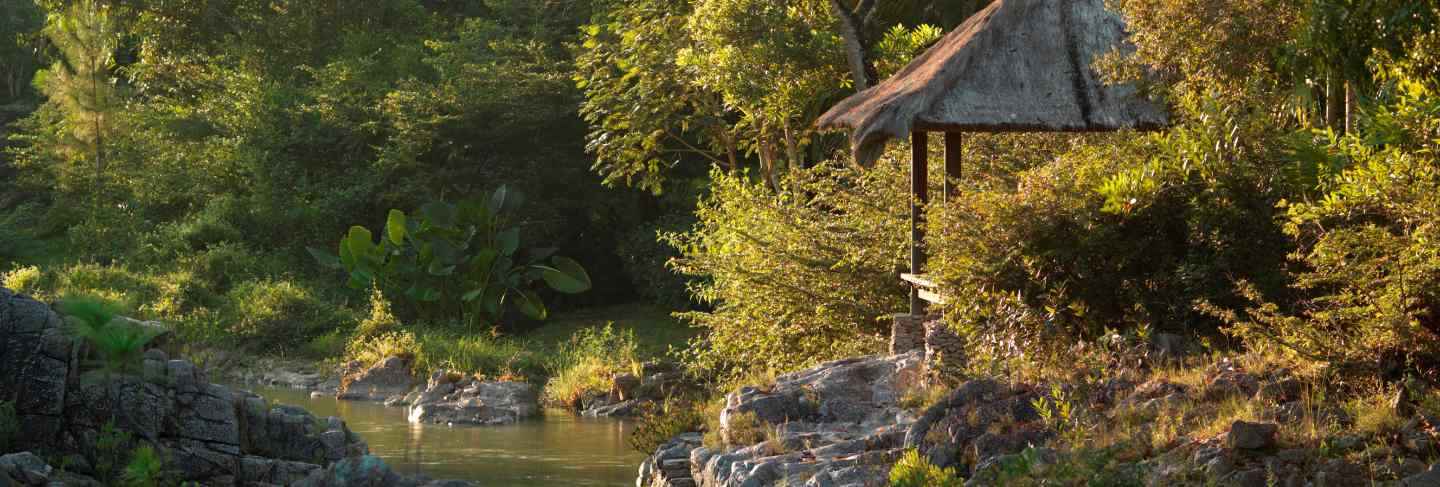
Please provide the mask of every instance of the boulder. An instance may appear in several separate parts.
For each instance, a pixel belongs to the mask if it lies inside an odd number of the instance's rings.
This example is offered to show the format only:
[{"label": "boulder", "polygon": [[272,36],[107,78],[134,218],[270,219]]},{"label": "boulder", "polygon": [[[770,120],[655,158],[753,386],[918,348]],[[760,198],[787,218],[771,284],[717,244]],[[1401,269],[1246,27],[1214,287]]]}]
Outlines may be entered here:
[{"label": "boulder", "polygon": [[1235,396],[1252,397],[1259,391],[1260,385],[1258,379],[1232,362],[1227,361],[1216,366],[1211,370],[1207,372],[1207,378],[1204,399],[1208,401],[1219,401]]},{"label": "boulder", "polygon": [[766,486],[770,485],[821,486],[884,485],[891,465],[902,455],[905,426],[914,420],[913,415],[899,406],[899,398],[921,382],[924,351],[916,350],[900,355],[859,357],[824,364],[778,377],[773,385],[743,387],[728,394],[721,415],[722,434],[728,435],[742,417],[769,424],[762,442],[751,444],[732,437],[729,445],[716,451],[701,445],[699,434],[686,433],[664,444],[641,463],[637,486]]},{"label": "boulder", "polygon": [[8,455],[2,463],[14,466],[3,474],[22,485],[43,476],[64,476],[59,482],[76,485],[94,484],[82,475],[95,473],[83,454],[95,445],[103,425],[113,422],[121,430],[153,444],[179,475],[176,480],[212,485],[244,478],[285,485],[346,456],[365,454],[369,447],[337,418],[322,420],[297,407],[272,407],[261,397],[209,381],[204,371],[187,361],[173,360],[158,350],[146,351],[139,374],[96,377],[81,366],[80,346],[61,332],[61,319],[46,305],[0,288],[0,371],[0,401],[15,401],[20,427],[15,448],[48,452],[69,459],[67,472],[47,471],[44,463],[27,454]]},{"label": "boulder", "polygon": [[626,401],[635,399],[637,391],[641,385],[641,380],[633,374],[617,374],[612,377],[612,390],[620,401]]},{"label": "boulder", "polygon": [[471,487],[473,483],[456,480],[429,480],[422,477],[407,477],[397,473],[383,461],[373,456],[366,455],[344,459],[334,463],[322,470],[316,470],[304,479],[290,485],[297,487]]},{"label": "boulder", "polygon": [[1273,423],[1254,423],[1237,420],[1231,425],[1227,439],[1227,444],[1229,448],[1251,450],[1268,448],[1275,445],[1275,438],[1278,431],[1278,425]]},{"label": "boulder", "polygon": [[1428,470],[1417,474],[1406,477],[1399,483],[1403,487],[1440,487],[1440,463],[1430,465]]},{"label": "boulder", "polygon": [[483,382],[466,382],[462,388],[447,382],[436,383],[436,388],[427,390],[410,409],[409,421],[413,423],[463,424],[491,425],[513,423],[539,415],[539,391],[530,383],[511,381],[488,381]]},{"label": "boulder", "polygon": [[346,375],[337,394],[337,398],[343,400],[357,400],[384,401],[393,396],[407,394],[416,383],[409,370],[410,362],[402,357],[390,356],[377,362],[364,370]]},{"label": "boulder", "polygon": [[46,485],[50,480],[53,468],[42,459],[31,452],[21,452],[0,456],[0,471],[16,482],[22,485]]}]

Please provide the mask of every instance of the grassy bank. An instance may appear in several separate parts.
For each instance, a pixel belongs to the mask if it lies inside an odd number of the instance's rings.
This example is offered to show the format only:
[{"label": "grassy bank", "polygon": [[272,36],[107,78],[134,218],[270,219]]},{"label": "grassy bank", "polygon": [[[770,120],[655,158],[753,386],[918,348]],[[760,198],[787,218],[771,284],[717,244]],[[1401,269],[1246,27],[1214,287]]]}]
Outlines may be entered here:
[{"label": "grassy bank", "polygon": [[166,269],[134,269],[119,265],[77,264],[16,267],[0,276],[0,285],[50,303],[82,295],[117,304],[127,315],[144,320],[159,320],[175,329],[177,350],[223,348],[251,355],[278,356],[336,364],[354,359],[369,364],[391,355],[411,358],[414,373],[421,378],[439,369],[491,379],[523,380],[548,385],[547,397],[572,397],[590,389],[608,388],[612,373],[630,370],[643,361],[664,357],[673,349],[683,348],[697,331],[672,317],[669,311],[650,304],[634,303],[583,309],[561,313],[523,333],[509,334],[430,323],[404,323],[392,314],[388,302],[374,294],[366,301],[325,281],[318,283],[282,275],[242,278],[247,273],[224,266],[226,259],[206,259],[202,256]]}]

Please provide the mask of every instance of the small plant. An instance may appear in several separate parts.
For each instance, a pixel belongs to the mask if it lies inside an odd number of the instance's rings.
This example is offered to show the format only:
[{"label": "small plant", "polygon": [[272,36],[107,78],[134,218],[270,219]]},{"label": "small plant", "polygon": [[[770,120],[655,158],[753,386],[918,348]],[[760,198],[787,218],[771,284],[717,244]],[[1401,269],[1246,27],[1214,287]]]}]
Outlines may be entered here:
[{"label": "small plant", "polygon": [[1059,384],[1052,384],[1049,400],[1046,396],[1041,396],[1031,401],[1031,404],[1046,425],[1052,428],[1063,436],[1071,433],[1079,429],[1080,418],[1074,408],[1075,402],[1068,392],[1063,389]]},{"label": "small plant", "polygon": [[577,407],[585,395],[606,390],[610,389],[613,373],[635,373],[636,364],[640,363],[638,343],[632,330],[615,328],[612,322],[600,327],[581,329],[573,335],[549,365],[551,376],[545,387],[545,397],[548,402]]},{"label": "small plant", "polygon": [[124,466],[127,463],[124,458],[134,440],[131,434],[117,428],[113,420],[105,423],[97,434],[92,463],[99,478],[109,484],[115,484],[123,473]]},{"label": "small plant", "polygon": [[592,284],[586,270],[572,259],[554,255],[555,247],[521,249],[520,229],[513,216],[523,202],[523,195],[502,185],[487,201],[435,202],[422,206],[416,219],[397,209],[391,209],[378,244],[367,227],[355,226],[340,240],[338,256],[316,248],[307,249],[325,267],[345,271],[351,287],[359,289],[377,286],[405,297],[421,315],[432,319],[460,321],[472,325],[497,323],[511,305],[533,319],[542,320],[548,316],[547,308],[532,286],[538,280],[557,292],[572,294],[588,291]]},{"label": "small plant", "polygon": [[14,442],[19,431],[20,424],[14,402],[8,401],[0,401],[0,454],[9,453],[14,445]]},{"label": "small plant", "polygon": [[87,370],[81,376],[83,381],[92,384],[105,383],[111,393],[111,422],[123,416],[133,424],[139,424],[129,417],[121,397],[123,377],[143,373],[143,354],[147,345],[160,335],[159,331],[127,319],[118,319],[119,309],[115,305],[96,298],[80,297],[63,300],[57,308],[66,316],[67,332],[73,337],[83,340],[90,350]]},{"label": "small plant", "polygon": [[162,477],[164,462],[155,449],[148,445],[142,445],[135,450],[131,456],[130,460],[123,470],[121,477],[123,487],[158,487]]},{"label": "small plant", "polygon": [[667,441],[680,434],[699,430],[705,423],[700,410],[692,403],[672,399],[668,399],[661,406],[648,409],[627,437],[627,444],[633,449],[643,454],[650,454]]},{"label": "small plant", "polygon": [[964,479],[958,476],[953,468],[942,469],[929,462],[929,460],[923,457],[915,450],[910,450],[905,452],[901,458],[892,468],[889,475],[889,482],[892,487],[959,487],[964,485]]},{"label": "small plant", "polygon": [[765,440],[767,433],[764,422],[752,411],[734,413],[729,416],[728,427],[724,429],[722,436],[725,445],[729,447],[736,447],[756,444]]}]

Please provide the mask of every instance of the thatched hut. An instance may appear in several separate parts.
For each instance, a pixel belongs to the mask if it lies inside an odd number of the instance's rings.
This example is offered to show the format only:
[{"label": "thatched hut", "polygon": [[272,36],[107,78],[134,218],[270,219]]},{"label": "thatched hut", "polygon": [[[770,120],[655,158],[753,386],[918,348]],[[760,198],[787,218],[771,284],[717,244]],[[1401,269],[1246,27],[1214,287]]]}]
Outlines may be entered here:
[{"label": "thatched hut", "polygon": [[945,132],[947,193],[951,192],[948,179],[960,176],[960,132],[1074,132],[1157,129],[1169,123],[1165,105],[1147,99],[1133,86],[1104,83],[1091,65],[1098,57],[1118,49],[1129,49],[1123,19],[1104,7],[1103,0],[994,0],[889,79],[841,101],[817,120],[819,128],[849,128],[856,161],[867,168],[880,157],[889,138],[913,137],[912,182],[912,248],[911,273],[903,276],[915,286],[911,296],[911,315],[924,314],[924,297],[932,301],[943,299],[923,289],[929,282],[919,276],[924,259],[921,249],[921,209],[927,200],[927,131]]}]

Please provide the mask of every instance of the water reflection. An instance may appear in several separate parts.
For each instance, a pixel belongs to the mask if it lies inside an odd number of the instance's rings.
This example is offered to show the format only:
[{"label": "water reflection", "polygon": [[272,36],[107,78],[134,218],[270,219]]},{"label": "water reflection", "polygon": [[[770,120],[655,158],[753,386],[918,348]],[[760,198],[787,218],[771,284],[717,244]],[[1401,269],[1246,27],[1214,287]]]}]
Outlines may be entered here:
[{"label": "water reflection", "polygon": [[332,398],[310,398],[308,392],[252,386],[254,392],[278,402],[304,407],[318,416],[339,416],[368,442],[372,453],[384,459],[397,470],[408,474],[423,473],[435,478],[454,478],[477,481],[485,485],[544,486],[554,485],[609,486],[633,485],[636,468],[643,457],[625,446],[625,438],[631,426],[629,422],[578,418],[564,411],[550,411],[541,419],[513,425],[477,427],[418,425],[407,423],[405,408],[388,408],[375,403],[337,401]]}]

